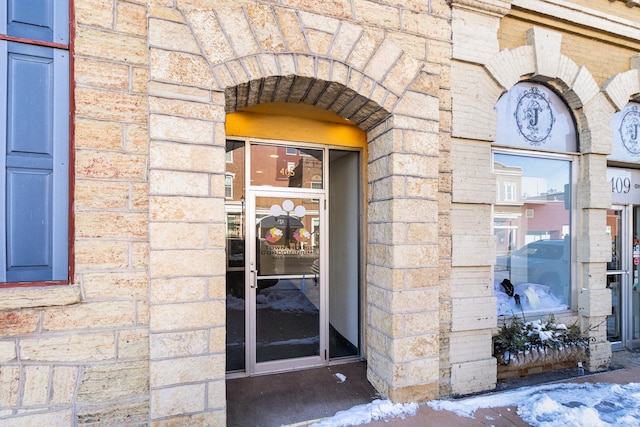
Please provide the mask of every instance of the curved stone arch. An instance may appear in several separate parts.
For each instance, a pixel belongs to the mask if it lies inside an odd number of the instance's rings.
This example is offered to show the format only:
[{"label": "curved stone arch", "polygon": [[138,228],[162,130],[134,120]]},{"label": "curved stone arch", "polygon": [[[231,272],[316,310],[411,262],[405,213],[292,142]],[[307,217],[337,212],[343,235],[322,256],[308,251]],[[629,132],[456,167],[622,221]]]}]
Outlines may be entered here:
[{"label": "curved stone arch", "polygon": [[352,121],[366,131],[394,112],[412,83],[418,78],[424,65],[421,61],[414,59],[381,30],[341,21],[308,12],[298,13],[276,6],[244,5],[239,7],[219,9],[186,8],[181,14],[212,73],[217,88],[225,91],[225,108],[227,113],[256,104],[281,101],[295,103],[301,102],[320,107]]},{"label": "curved stone arch", "polygon": [[[604,147],[593,147],[593,141],[602,140],[609,141],[608,121],[603,119],[603,114],[608,110],[607,101],[601,92],[594,78],[585,66],[579,66],[569,58],[561,53],[562,34],[539,28],[534,26],[526,32],[526,45],[511,50],[506,49],[495,55],[485,66],[486,72],[497,85],[492,94],[498,94],[496,98],[488,97],[487,102],[492,110],[500,95],[525,78],[529,80],[548,84],[556,89],[574,113],[580,144],[580,152],[601,151]],[[490,134],[495,135],[496,122],[494,117]]]},{"label": "curved stone arch", "polygon": [[631,58],[632,69],[617,74],[612,77],[603,84],[602,90],[611,102],[616,111],[622,110],[630,100],[635,99],[637,100],[640,96],[640,55]]}]

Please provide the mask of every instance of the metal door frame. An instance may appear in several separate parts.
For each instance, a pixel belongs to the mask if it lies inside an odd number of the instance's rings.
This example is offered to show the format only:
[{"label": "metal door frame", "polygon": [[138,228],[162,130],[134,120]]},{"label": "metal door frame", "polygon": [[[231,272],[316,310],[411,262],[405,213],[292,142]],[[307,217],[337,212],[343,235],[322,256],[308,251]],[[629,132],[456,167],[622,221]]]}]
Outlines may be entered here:
[{"label": "metal door frame", "polygon": [[[265,189],[261,186],[247,189],[247,253],[245,269],[245,299],[246,303],[245,320],[245,371],[248,376],[284,371],[288,371],[317,366],[322,366],[328,363],[328,321],[328,288],[327,284],[328,236],[326,198],[326,188],[321,190],[284,188],[272,187]],[[320,273],[318,278],[320,290],[319,331],[319,356],[286,359],[259,363],[256,360],[256,343],[257,335],[256,326],[257,266],[256,254],[257,250],[256,239],[257,224],[256,217],[256,197],[275,197],[284,199],[293,198],[308,198],[319,199],[320,235]]]}]

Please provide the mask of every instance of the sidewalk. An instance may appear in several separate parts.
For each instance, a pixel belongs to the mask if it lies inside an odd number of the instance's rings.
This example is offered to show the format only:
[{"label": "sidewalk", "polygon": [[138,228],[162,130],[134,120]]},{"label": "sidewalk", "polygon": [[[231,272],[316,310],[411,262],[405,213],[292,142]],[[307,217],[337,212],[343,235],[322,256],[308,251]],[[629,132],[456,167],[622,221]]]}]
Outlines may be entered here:
[{"label": "sidewalk", "polygon": [[[394,418],[384,421],[375,421],[365,425],[376,427],[392,427],[396,426],[409,427],[439,427],[443,426],[460,427],[492,426],[497,427],[526,427],[531,425],[522,420],[516,413],[516,407],[508,406],[496,408],[483,408],[476,411],[472,419],[446,410],[435,410],[425,405],[421,405],[416,415],[403,418]],[[598,373],[554,381],[531,384],[525,384],[528,386],[555,383],[607,383],[626,384],[640,381],[640,354],[629,351],[620,351],[613,354],[610,370]],[[495,392],[488,392],[487,395]]]}]

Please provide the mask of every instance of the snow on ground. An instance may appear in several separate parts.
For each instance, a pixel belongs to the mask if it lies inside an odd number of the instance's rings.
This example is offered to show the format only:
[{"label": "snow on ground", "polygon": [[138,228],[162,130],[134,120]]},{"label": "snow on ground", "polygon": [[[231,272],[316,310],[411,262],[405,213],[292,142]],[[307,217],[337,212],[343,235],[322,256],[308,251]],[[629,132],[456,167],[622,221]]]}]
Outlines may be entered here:
[{"label": "snow on ground", "polygon": [[[587,383],[579,384],[562,383],[530,387],[525,387],[509,391],[453,400],[437,400],[424,403],[433,409],[450,411],[460,416],[473,418],[476,411],[481,408],[492,408],[514,406],[522,420],[534,427],[589,427],[640,426],[640,383],[620,384],[599,383],[595,384]],[[418,404],[393,404],[387,400],[376,400],[369,404],[356,406],[348,410],[339,412],[333,417],[315,423],[311,427],[337,427],[361,425],[376,420],[386,420],[397,417],[415,416],[418,409]]]},{"label": "snow on ground", "polygon": [[414,403],[404,404],[394,404],[387,400],[375,400],[369,404],[359,405],[347,410],[338,412],[331,418],[325,419],[311,425],[311,427],[330,427],[355,426],[369,423],[376,420],[383,420],[397,417],[404,418],[408,415],[415,415],[418,409],[418,404]]}]

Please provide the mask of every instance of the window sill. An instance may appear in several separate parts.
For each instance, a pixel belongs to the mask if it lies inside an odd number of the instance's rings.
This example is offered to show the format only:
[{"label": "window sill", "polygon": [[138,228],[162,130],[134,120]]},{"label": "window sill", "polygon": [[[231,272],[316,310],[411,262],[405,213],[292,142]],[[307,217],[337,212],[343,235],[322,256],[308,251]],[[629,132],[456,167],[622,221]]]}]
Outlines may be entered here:
[{"label": "window sill", "polygon": [[79,285],[63,285],[59,286],[26,287],[8,288],[4,288],[0,289],[0,311],[17,310],[15,309],[42,307],[62,306],[75,304],[81,302],[81,293]]}]

